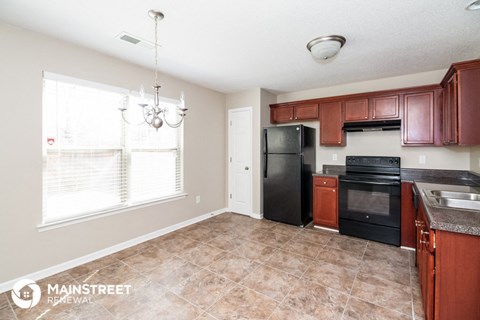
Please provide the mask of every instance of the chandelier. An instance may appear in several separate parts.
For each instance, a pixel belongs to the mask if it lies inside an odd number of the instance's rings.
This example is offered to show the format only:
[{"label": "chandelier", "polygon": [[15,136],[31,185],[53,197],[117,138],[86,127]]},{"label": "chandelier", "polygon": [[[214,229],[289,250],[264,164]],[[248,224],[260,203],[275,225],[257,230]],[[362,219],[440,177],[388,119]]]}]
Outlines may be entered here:
[{"label": "chandelier", "polygon": [[[162,127],[163,123],[164,123],[173,128],[178,128],[183,121],[183,119],[186,115],[187,108],[185,108],[184,96],[183,91],[180,96],[179,105],[176,105],[174,109],[169,105],[162,106],[160,103],[159,89],[161,88],[158,81],[158,22],[164,18],[164,15],[161,11],[151,10],[148,13],[150,17],[154,19],[155,25],[155,67],[154,71],[155,77],[155,83],[153,87],[154,91],[154,95],[153,104],[145,103],[140,103],[138,104],[142,109],[144,119],[140,124],[146,123],[157,130]],[[125,105],[119,109],[121,112],[123,120],[128,124],[130,124],[130,122],[126,120],[125,113],[127,109]],[[141,87],[140,93],[141,99],[144,100],[144,91]]]}]

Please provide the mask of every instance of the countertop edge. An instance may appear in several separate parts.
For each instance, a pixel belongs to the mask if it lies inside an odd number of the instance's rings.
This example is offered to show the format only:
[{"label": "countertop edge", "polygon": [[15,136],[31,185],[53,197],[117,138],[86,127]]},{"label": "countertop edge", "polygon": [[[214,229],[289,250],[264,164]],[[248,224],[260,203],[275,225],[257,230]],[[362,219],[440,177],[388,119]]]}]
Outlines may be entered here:
[{"label": "countertop edge", "polygon": [[[415,182],[414,183],[418,191],[421,198],[421,202],[425,210],[425,213],[431,229],[435,229],[435,230],[451,232],[476,236],[480,236],[480,224],[477,226],[464,223],[457,223],[446,221],[440,221],[457,214],[459,217],[463,217],[476,214],[480,214],[474,211],[449,208],[436,207],[431,205],[424,192],[423,184],[437,185],[435,183]],[[449,185],[438,184],[441,188]],[[445,190],[449,190],[447,186]]]}]

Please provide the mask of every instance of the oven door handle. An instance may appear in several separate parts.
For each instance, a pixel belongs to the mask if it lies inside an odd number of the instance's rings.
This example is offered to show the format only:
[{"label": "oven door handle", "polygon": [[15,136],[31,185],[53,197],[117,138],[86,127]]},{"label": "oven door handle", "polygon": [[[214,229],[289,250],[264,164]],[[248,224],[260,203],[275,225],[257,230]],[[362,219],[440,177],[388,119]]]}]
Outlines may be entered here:
[{"label": "oven door handle", "polygon": [[384,182],[366,181],[361,181],[346,179],[339,179],[340,182],[348,182],[362,184],[376,185],[395,186],[399,186],[400,184],[401,183],[397,181],[393,182]]}]

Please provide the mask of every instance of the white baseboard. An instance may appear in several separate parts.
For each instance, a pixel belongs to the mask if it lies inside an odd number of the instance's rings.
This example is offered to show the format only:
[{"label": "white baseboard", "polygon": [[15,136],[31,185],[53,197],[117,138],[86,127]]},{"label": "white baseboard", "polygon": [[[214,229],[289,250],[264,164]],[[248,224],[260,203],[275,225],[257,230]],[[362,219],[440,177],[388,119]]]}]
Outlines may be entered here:
[{"label": "white baseboard", "polygon": [[315,228],[328,231],[335,232],[335,233],[339,233],[339,230],[331,228],[323,227],[315,225],[314,224],[314,228]]},{"label": "white baseboard", "polygon": [[53,275],[103,257],[155,238],[179,229],[223,213],[228,211],[227,207],[175,224],[141,236],[118,244],[69,261],[29,274],[23,276],[15,279],[0,283],[0,293],[1,293],[11,290],[16,282],[26,278],[36,281]]},{"label": "white baseboard", "polygon": [[416,251],[416,249],[414,248],[402,246],[399,248],[406,250],[412,251]]},{"label": "white baseboard", "polygon": [[259,219],[259,220],[263,219],[263,214],[253,213],[249,215],[251,217],[255,219]]},{"label": "white baseboard", "polygon": [[248,212],[234,211],[230,209],[228,209],[229,211],[230,212],[247,216],[251,217],[255,219],[263,219],[263,214],[260,213]]}]

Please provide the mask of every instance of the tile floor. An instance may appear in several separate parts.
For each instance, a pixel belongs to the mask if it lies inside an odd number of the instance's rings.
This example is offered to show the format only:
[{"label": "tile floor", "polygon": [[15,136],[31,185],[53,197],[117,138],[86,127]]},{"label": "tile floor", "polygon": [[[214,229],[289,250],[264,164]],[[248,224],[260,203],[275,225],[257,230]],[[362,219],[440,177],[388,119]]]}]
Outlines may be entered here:
[{"label": "tile floor", "polygon": [[[158,238],[38,281],[43,293],[40,303],[32,309],[26,310],[15,307],[8,292],[0,295],[0,319],[196,319],[200,320],[229,319],[311,320],[316,319],[423,319],[417,273],[414,264],[414,253],[399,248],[328,232],[310,227],[303,229],[266,220],[257,220],[237,214],[225,213]],[[47,303],[47,283],[54,284],[131,284],[133,291],[128,295],[78,295],[77,298],[87,298],[91,303]]]}]

